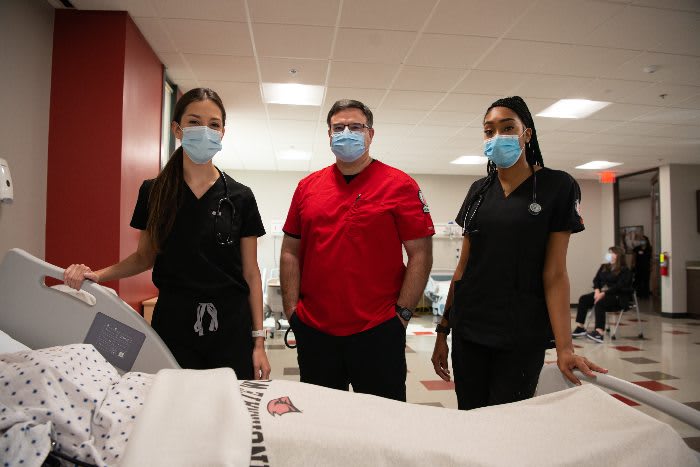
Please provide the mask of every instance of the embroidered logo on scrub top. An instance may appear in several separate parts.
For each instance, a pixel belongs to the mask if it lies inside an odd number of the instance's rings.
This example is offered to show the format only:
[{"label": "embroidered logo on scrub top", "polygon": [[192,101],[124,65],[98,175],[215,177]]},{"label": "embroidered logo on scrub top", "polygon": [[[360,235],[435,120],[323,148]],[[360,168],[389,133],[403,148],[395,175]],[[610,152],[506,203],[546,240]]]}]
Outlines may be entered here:
[{"label": "embroidered logo on scrub top", "polygon": [[421,190],[419,190],[418,193],[418,197],[423,206],[423,212],[426,213],[430,213],[430,211],[429,207]]},{"label": "embroidered logo on scrub top", "polygon": [[288,396],[284,396],[276,399],[270,400],[267,405],[267,409],[270,414],[274,416],[277,415],[283,415],[287,413],[302,413],[299,409],[295,407],[291,400]]},{"label": "embroidered logo on scrub top", "polygon": [[575,202],[575,210],[577,214],[579,217],[581,224],[585,224],[584,223],[581,213],[581,208],[580,204],[581,204],[579,199],[576,199]]}]

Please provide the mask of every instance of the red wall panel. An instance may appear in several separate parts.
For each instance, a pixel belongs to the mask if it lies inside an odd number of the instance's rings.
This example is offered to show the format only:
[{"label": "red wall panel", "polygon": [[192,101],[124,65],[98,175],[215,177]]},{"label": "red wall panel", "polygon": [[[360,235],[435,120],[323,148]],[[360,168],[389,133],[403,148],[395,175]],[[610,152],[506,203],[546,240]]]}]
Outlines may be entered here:
[{"label": "red wall panel", "polygon": [[[163,66],[132,20],[127,16],[126,27],[126,48],[124,74],[123,110],[122,122],[123,134],[121,158],[122,170],[120,224],[120,257],[124,258],[135,251],[138,245],[139,231],[129,226],[138,194],[138,190],[143,180],[154,177],[159,173],[163,87]],[[145,299],[157,295],[157,290],[151,280],[151,272],[147,271],[141,275],[120,281],[120,296],[128,303],[136,307]]]},{"label": "red wall panel", "polygon": [[121,135],[121,120],[124,50],[124,29],[114,14],[88,13],[75,14],[66,10],[56,10],[54,28],[49,129],[46,246],[46,257],[48,262],[64,267],[76,261],[100,268],[112,263],[118,256],[118,244],[114,240],[118,238]]},{"label": "red wall panel", "polygon": [[[47,200],[46,260],[63,267],[76,262],[87,264],[96,269],[115,263],[137,250],[138,232],[128,226],[141,180],[158,174],[162,88],[162,65],[138,31],[126,12],[56,10],[52,67]],[[115,289],[137,310],[141,301],[156,294],[150,279],[150,272],[134,278],[106,284]]]}]

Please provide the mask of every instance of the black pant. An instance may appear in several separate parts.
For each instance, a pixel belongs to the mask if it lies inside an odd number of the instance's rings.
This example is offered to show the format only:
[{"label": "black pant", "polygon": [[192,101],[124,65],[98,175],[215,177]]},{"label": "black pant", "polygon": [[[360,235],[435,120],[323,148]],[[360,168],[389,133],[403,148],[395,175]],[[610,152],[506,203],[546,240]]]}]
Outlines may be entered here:
[{"label": "black pant", "polygon": [[452,361],[455,386],[459,409],[464,410],[525,400],[533,396],[537,386],[539,375],[543,365],[545,349],[500,350],[487,347],[464,340],[458,336],[453,336]]},{"label": "black pant", "polygon": [[[251,333],[251,315],[247,296],[238,292],[233,292],[216,296],[198,296],[188,291],[165,291],[161,290],[153,313],[152,326],[170,350],[181,367],[191,369],[206,369],[229,367],[234,370],[238,379],[253,379],[253,366],[252,362],[253,340]],[[212,308],[206,305],[211,304],[216,311],[215,316]],[[202,324],[195,329],[197,323]]]},{"label": "black pant", "polygon": [[576,322],[579,323],[585,323],[586,315],[588,311],[591,307],[594,307],[595,319],[595,329],[605,329],[606,316],[606,312],[621,310],[621,306],[616,295],[606,293],[604,297],[594,304],[594,292],[580,296],[578,304]]},{"label": "black pant", "polygon": [[634,284],[636,292],[638,297],[643,298],[647,298],[650,293],[650,275],[649,264],[648,262],[645,264],[638,264],[635,270]]},{"label": "black pant", "polygon": [[406,336],[404,327],[399,318],[395,317],[368,330],[348,336],[333,336],[317,330],[303,323],[295,313],[289,321],[294,332],[297,344],[297,358],[299,366],[301,382],[347,391],[351,384],[354,392],[370,394],[401,401],[406,401],[406,387],[405,383],[407,371],[405,352]]}]

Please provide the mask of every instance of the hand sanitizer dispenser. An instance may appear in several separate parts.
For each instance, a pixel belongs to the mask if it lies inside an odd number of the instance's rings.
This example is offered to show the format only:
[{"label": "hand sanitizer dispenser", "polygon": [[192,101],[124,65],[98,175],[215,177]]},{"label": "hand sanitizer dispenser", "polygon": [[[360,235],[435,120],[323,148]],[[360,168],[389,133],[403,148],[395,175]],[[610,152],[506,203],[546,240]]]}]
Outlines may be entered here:
[{"label": "hand sanitizer dispenser", "polygon": [[12,180],[9,167],[5,159],[0,158],[0,203],[8,203],[12,202],[13,198],[13,187]]}]

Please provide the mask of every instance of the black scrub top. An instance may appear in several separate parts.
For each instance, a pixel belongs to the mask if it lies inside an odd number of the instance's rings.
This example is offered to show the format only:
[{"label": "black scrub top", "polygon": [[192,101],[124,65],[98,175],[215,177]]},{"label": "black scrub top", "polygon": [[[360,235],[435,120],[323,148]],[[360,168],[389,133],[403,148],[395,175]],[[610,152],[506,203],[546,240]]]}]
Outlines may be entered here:
[{"label": "black scrub top", "polygon": [[[154,283],[161,292],[169,290],[190,290],[197,295],[216,296],[227,291],[235,290],[248,296],[249,288],[243,276],[240,238],[252,236],[261,237],[265,232],[254,195],[250,189],[225,174],[229,196],[235,208],[235,212],[226,206],[222,207],[222,215],[216,224],[216,231],[225,235],[230,232],[233,243],[221,246],[215,234],[215,215],[220,199],[225,198],[225,187],[223,179],[219,178],[201,198],[197,199],[187,184],[183,180],[181,190],[182,198],[173,227],[155,260],[152,277]],[[149,196],[154,179],[143,181],[130,225],[135,228],[145,230],[148,218]]]},{"label": "black scrub top", "polygon": [[[527,211],[533,197],[533,175],[529,177],[506,198],[497,176],[491,183],[469,228],[473,233],[465,232],[470,238],[470,251],[463,277],[455,283],[455,296],[450,318],[455,334],[471,342],[498,349],[539,348],[551,348],[553,336],[544,296],[543,271],[549,232],[570,231],[574,233],[584,230],[583,220],[580,215],[580,189],[576,181],[565,172],[543,168],[536,172],[536,199],[543,209],[536,217]],[[476,192],[485,182],[485,178],[475,182],[471,187],[455,221],[464,228],[467,206]]]}]

